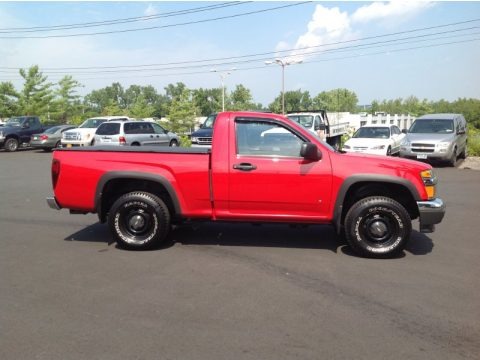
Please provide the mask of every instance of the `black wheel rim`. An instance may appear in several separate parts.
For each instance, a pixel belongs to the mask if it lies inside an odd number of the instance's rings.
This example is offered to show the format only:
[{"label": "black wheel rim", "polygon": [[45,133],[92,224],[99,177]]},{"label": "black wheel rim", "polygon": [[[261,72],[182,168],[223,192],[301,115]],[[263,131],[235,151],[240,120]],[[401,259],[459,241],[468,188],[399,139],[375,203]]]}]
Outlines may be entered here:
[{"label": "black wheel rim", "polygon": [[122,237],[127,243],[140,245],[150,240],[154,237],[158,227],[158,221],[155,213],[151,207],[147,206],[146,208],[140,207],[131,208],[131,207],[121,209],[118,214],[118,228],[122,234]]},{"label": "black wheel rim", "polygon": [[389,246],[396,242],[400,233],[400,227],[394,215],[388,211],[378,210],[369,213],[363,217],[358,226],[358,230],[362,238],[367,242],[370,247],[381,248]]}]

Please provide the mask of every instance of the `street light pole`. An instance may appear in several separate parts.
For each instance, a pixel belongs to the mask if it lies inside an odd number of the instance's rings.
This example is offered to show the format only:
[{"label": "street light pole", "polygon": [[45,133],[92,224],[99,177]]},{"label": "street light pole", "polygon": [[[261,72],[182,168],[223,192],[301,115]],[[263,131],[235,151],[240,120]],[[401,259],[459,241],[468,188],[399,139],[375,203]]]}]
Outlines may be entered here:
[{"label": "street light pole", "polygon": [[275,63],[281,66],[282,68],[282,114],[285,115],[285,67],[289,65],[302,63],[302,60],[288,60],[277,58],[273,61],[265,61],[265,64],[268,65]]},{"label": "street light pole", "polygon": [[221,80],[222,98],[222,112],[226,111],[225,110],[225,86],[224,84],[226,76],[230,75],[232,71],[236,70],[236,68],[233,68],[229,71],[221,72],[216,69],[211,69],[211,72],[218,72],[220,76]]}]

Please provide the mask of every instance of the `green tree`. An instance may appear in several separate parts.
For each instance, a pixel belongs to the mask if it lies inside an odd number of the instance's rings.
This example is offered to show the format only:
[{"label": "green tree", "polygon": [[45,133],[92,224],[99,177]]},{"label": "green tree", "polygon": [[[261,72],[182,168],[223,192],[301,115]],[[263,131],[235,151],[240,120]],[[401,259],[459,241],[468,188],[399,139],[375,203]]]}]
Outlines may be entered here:
[{"label": "green tree", "polygon": [[111,99],[107,105],[105,106],[104,107],[101,114],[105,116],[113,116],[122,115],[124,112],[124,110],[119,107],[118,104],[118,103]]},{"label": "green tree", "polygon": [[167,118],[168,118],[167,128],[172,131],[180,135],[188,133],[193,130],[194,126],[194,122],[197,110],[193,101],[192,96],[192,92],[184,87],[181,94],[177,94],[173,99],[170,107],[170,111]]},{"label": "green tree", "polygon": [[18,109],[18,101],[19,95],[11,82],[0,82],[0,118],[5,118],[17,115]]},{"label": "green tree", "polygon": [[136,99],[135,103],[130,108],[128,112],[129,116],[136,118],[145,118],[152,117],[155,111],[155,109],[153,105],[148,103],[144,95],[140,94]]},{"label": "green tree", "polygon": [[[295,90],[297,91],[289,91],[285,92],[285,112],[300,111],[312,110],[313,103],[308,91]],[[282,96],[281,92],[269,106],[269,110],[276,113],[282,113]]]},{"label": "green tree", "polygon": [[249,89],[240,84],[241,85],[236,85],[236,89],[232,92],[228,98],[228,107],[227,105],[228,110],[240,111],[251,110],[259,110],[262,108],[258,108],[258,104],[254,103],[253,98]]},{"label": "green tree", "polygon": [[79,82],[73,79],[73,77],[68,75],[63,77],[58,84],[58,88],[55,92],[56,99],[53,102],[53,112],[51,107],[50,110],[57,121],[61,123],[66,123],[69,119],[82,113],[82,105],[80,101],[80,96],[76,93],[78,88],[83,86]]},{"label": "green tree", "polygon": [[93,111],[97,113],[105,113],[104,109],[108,106],[111,107],[114,103],[121,111],[118,113],[122,113],[127,107],[127,101],[125,95],[125,91],[120,83],[116,82],[111,85],[101,89],[94,90],[89,94],[85,96],[84,101],[85,106],[87,111]]},{"label": "green tree", "polygon": [[218,88],[205,89],[201,88],[192,91],[193,97],[194,102],[199,111],[199,115],[203,116],[207,116],[213,113],[217,112],[221,109],[222,95],[222,90]]},{"label": "green tree", "polygon": [[31,67],[27,70],[23,69],[18,70],[24,81],[24,85],[22,91],[20,92],[19,103],[20,112],[26,115],[41,115],[47,113],[51,101],[53,97],[52,84],[47,81],[47,76],[45,76],[39,71],[39,67],[36,65]]},{"label": "green tree", "polygon": [[355,112],[357,107],[358,102],[358,98],[355,92],[349,90],[347,89],[340,88],[332,90],[325,92],[325,91],[318,94],[313,100],[313,104],[316,109],[324,109],[329,111],[344,112]]}]

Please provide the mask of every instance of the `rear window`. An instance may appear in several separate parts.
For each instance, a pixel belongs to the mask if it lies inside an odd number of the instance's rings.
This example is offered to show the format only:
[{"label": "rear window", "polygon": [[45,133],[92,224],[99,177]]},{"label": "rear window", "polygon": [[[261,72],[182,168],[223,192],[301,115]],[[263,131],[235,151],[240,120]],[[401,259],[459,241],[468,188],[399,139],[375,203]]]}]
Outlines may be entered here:
[{"label": "rear window", "polygon": [[99,126],[99,127],[96,132],[97,135],[115,135],[119,134],[120,126],[120,124],[116,123],[110,123],[106,122]]}]

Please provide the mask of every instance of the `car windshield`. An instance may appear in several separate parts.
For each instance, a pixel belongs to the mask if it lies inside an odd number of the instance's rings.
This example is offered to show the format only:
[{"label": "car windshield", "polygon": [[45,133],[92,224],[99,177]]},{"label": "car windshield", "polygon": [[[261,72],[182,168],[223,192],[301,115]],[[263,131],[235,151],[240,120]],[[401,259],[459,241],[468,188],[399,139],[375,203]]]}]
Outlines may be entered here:
[{"label": "car windshield", "polygon": [[289,115],[288,118],[298,123],[307,128],[309,128],[312,126],[313,120],[313,116],[309,115]]},{"label": "car windshield", "polygon": [[209,128],[213,128],[214,120],[215,122],[216,115],[211,115],[207,117],[207,118],[204,122],[202,126],[203,129]]},{"label": "car windshield", "polygon": [[362,127],[357,130],[353,136],[353,138],[375,138],[388,139],[390,135],[390,131],[389,128],[385,127]]},{"label": "car windshield", "polygon": [[97,128],[98,126],[107,121],[104,119],[99,119],[91,118],[93,119],[88,119],[82,123],[79,127],[80,128]]},{"label": "car windshield", "polygon": [[454,130],[453,120],[443,119],[423,119],[419,120],[416,120],[413,124],[409,130],[409,133],[438,133],[443,134],[448,133],[452,133]]}]

